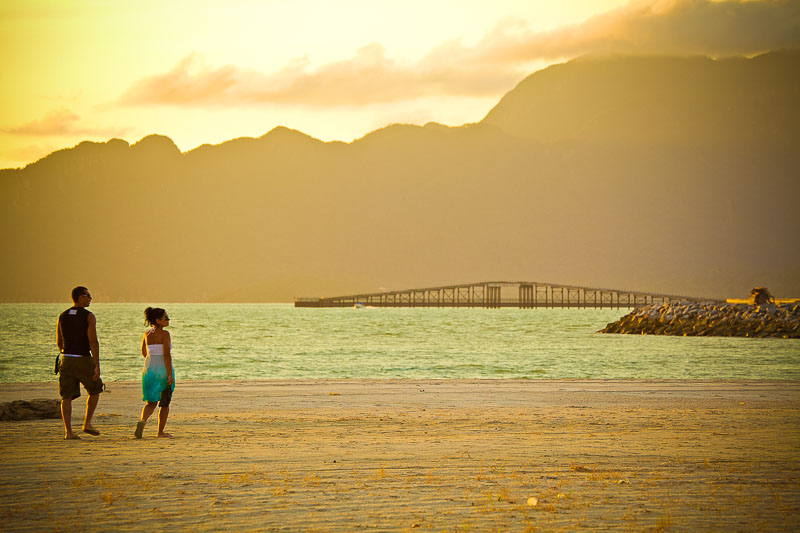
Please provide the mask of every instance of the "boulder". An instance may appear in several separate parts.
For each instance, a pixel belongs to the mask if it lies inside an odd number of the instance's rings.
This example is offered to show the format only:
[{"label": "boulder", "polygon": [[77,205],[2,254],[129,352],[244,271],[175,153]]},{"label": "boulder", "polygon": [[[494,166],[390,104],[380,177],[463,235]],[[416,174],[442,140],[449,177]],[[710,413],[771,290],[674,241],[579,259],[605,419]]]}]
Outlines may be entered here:
[{"label": "boulder", "polygon": [[35,399],[29,401],[21,400],[0,404],[0,421],[13,421],[43,419],[52,419],[61,417],[60,406],[60,400],[56,399]]}]

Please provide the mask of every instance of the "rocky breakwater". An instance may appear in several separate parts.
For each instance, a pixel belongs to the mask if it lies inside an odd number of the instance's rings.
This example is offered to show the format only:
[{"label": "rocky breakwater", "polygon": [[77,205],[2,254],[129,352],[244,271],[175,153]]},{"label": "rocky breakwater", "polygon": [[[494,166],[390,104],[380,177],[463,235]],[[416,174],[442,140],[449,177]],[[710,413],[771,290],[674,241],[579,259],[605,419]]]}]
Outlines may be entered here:
[{"label": "rocky breakwater", "polygon": [[60,400],[54,399],[35,399],[30,401],[20,400],[0,404],[0,421],[13,421],[43,419],[52,419],[61,417],[60,408]]},{"label": "rocky breakwater", "polygon": [[800,338],[800,303],[767,304],[761,305],[737,304],[710,302],[695,302],[677,301],[640,307],[616,321],[608,324],[600,333],[639,334],[688,336],[722,336]]}]

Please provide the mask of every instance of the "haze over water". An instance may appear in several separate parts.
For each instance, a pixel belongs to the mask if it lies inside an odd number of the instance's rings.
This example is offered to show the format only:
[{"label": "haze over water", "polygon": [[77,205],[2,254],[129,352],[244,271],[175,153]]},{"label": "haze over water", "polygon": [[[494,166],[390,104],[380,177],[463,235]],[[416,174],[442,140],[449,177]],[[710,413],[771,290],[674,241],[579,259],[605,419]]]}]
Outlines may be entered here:
[{"label": "haze over water", "polygon": [[[629,379],[800,379],[800,340],[604,335],[595,333],[628,310],[562,309],[297,309],[287,304],[168,304],[177,380],[195,380],[395,378],[536,379],[576,378]],[[27,382],[54,381],[55,323],[65,304],[0,304],[0,382]],[[91,309],[97,317],[103,379],[107,382],[140,379],[142,362],[140,351],[143,304],[93,304]]]}]

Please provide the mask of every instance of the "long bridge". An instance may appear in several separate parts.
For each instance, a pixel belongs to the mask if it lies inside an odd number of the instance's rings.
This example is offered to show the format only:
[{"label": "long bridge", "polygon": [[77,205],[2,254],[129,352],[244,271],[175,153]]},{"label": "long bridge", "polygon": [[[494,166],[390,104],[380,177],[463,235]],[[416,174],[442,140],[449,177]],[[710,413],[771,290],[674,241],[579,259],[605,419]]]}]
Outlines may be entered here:
[{"label": "long bridge", "polygon": [[594,288],[570,285],[523,281],[491,281],[453,285],[330,297],[295,297],[294,307],[328,308],[335,307],[440,307],[493,308],[514,307],[523,309],[536,308],[631,308],[672,301],[725,301],[706,298],[634,291]]}]

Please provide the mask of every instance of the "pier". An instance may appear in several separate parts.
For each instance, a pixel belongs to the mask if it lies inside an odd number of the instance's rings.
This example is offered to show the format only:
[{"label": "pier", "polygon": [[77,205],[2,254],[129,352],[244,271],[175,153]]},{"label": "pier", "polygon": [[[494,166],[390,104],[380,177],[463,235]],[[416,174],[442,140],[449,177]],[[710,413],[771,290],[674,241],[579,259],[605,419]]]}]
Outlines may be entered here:
[{"label": "pier", "polygon": [[492,281],[444,286],[329,297],[300,297],[295,299],[295,307],[325,308],[362,306],[369,307],[428,307],[500,308],[511,307],[523,309],[546,308],[631,308],[672,301],[725,301],[705,298],[613,289],[596,288],[539,282],[517,281]]}]

